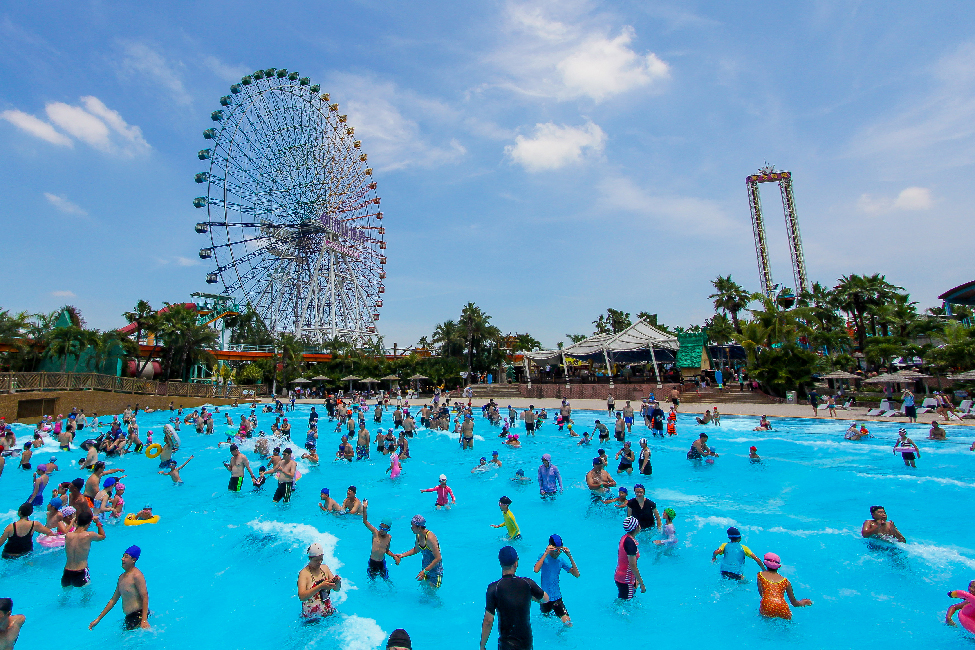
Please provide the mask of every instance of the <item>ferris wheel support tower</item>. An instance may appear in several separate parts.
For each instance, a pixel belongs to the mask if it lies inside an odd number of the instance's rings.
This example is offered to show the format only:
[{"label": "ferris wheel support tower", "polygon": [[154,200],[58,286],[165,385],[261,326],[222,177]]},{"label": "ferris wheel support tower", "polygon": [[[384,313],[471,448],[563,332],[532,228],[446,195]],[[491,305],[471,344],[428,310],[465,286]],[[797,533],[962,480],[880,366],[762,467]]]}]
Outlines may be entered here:
[{"label": "ferris wheel support tower", "polygon": [[772,182],[778,183],[781,195],[795,283],[795,290],[798,295],[810,288],[806,270],[802,245],[792,186],[792,176],[790,171],[776,171],[774,166],[766,164],[757,174],[747,176],[746,184],[749,201],[762,293],[773,299],[774,287],[769,261],[765,229],[761,206],[759,188],[759,183]]}]

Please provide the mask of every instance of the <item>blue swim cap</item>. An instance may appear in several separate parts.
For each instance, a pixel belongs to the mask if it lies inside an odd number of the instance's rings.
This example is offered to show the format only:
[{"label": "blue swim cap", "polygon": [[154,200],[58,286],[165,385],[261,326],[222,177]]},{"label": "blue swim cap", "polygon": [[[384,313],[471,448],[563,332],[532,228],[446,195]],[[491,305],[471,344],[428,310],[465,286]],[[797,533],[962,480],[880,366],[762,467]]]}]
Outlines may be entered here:
[{"label": "blue swim cap", "polygon": [[517,551],[511,546],[504,546],[499,552],[498,556],[501,566],[506,567],[512,566],[518,559]]},{"label": "blue swim cap", "polygon": [[329,489],[327,488],[322,488],[321,490],[321,494],[324,495],[328,495],[329,493]]},{"label": "blue swim cap", "polygon": [[61,507],[63,507],[63,501],[59,497],[55,497],[50,501],[49,505],[54,507],[56,509],[60,510]]},{"label": "blue swim cap", "polygon": [[125,550],[125,554],[130,556],[134,560],[138,560],[141,554],[141,548],[135,545],[132,545]]}]

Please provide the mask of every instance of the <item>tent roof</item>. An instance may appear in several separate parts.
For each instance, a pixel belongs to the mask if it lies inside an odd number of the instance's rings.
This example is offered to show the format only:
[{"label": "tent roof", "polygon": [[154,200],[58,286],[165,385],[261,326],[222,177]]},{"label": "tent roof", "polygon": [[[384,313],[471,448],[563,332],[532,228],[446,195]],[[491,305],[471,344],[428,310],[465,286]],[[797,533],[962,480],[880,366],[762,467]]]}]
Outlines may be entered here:
[{"label": "tent roof", "polygon": [[612,352],[617,352],[637,350],[645,350],[651,348],[676,351],[679,347],[676,337],[665,333],[642,320],[638,320],[635,324],[616,334],[598,334],[560,350],[548,350],[526,353],[527,356],[537,362],[544,362],[560,358],[563,353],[567,356],[578,357],[599,353],[605,350]]}]

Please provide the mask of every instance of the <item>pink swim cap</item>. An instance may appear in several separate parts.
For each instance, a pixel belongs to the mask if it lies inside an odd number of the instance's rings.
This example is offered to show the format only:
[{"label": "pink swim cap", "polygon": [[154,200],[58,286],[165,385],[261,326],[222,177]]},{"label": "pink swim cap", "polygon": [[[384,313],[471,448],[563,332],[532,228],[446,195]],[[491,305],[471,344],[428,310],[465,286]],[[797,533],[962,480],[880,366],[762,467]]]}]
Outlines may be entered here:
[{"label": "pink swim cap", "polygon": [[764,558],[764,562],[767,568],[771,570],[777,570],[781,565],[781,561],[778,555],[774,553],[770,552],[765,554]]}]

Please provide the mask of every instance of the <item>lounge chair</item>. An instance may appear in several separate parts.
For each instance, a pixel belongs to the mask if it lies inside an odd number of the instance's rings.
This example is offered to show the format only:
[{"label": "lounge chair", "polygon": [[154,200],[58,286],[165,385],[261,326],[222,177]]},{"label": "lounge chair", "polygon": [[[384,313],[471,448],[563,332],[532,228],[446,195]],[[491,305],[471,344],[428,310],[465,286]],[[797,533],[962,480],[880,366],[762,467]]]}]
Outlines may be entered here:
[{"label": "lounge chair", "polygon": [[919,415],[932,412],[937,408],[937,401],[933,398],[925,398],[922,402],[920,406],[916,410],[917,414]]},{"label": "lounge chair", "polygon": [[841,405],[837,405],[835,409],[842,410],[851,410],[852,404],[852,400],[848,400],[848,401]]},{"label": "lounge chair", "polygon": [[883,399],[885,400],[881,400],[879,407],[875,409],[871,409],[867,411],[866,415],[871,417],[876,416],[881,416],[885,413],[892,410],[892,406],[889,400]]}]

